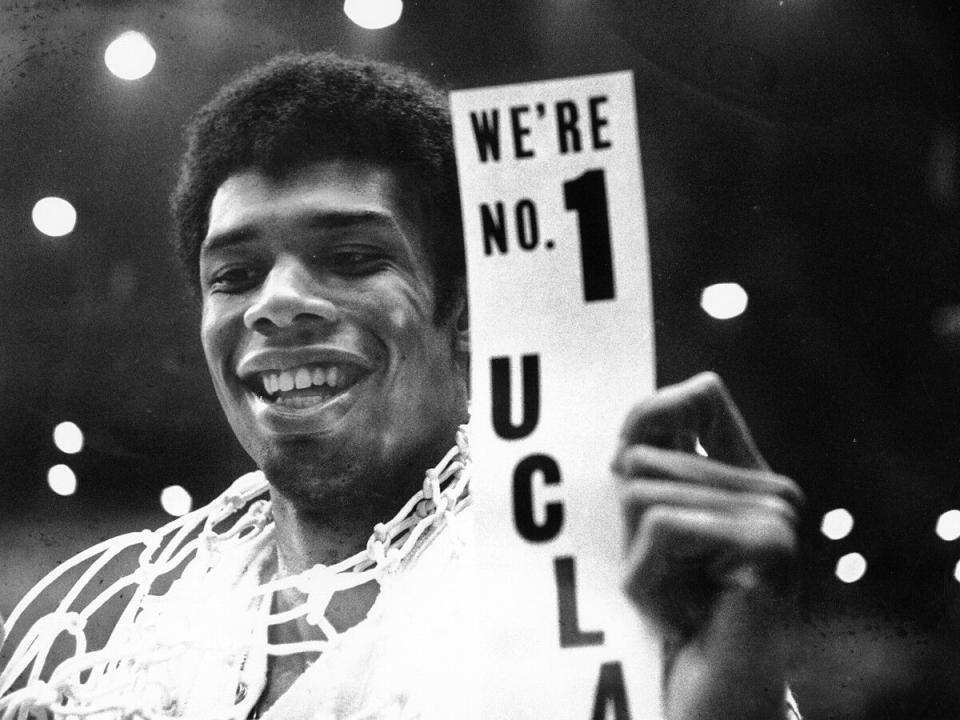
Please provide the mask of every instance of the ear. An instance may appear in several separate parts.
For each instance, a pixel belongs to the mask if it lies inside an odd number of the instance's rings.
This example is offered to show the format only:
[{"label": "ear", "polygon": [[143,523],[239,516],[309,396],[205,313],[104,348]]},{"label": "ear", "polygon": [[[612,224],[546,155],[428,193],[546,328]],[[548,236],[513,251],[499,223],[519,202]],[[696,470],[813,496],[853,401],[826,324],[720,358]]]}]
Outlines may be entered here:
[{"label": "ear", "polygon": [[455,325],[455,352],[469,355],[470,347],[469,314],[468,307],[465,294],[461,294],[461,305],[457,311],[457,317]]},{"label": "ear", "polygon": [[469,357],[470,348],[469,317],[465,280],[461,278],[456,281],[455,299],[445,321],[450,325],[452,349],[458,361],[465,365]]},{"label": "ear", "polygon": [[452,359],[459,371],[460,377],[463,383],[463,387],[466,411],[464,422],[469,421],[470,371],[470,342],[468,305],[465,290],[461,282],[461,288],[457,294],[457,300],[451,314],[452,355]]}]

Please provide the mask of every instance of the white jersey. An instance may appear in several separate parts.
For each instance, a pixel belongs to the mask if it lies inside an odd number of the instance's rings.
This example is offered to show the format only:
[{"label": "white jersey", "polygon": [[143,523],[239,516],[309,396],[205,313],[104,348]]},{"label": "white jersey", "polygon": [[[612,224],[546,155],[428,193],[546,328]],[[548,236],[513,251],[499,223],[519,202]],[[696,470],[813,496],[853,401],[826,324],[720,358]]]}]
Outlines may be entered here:
[{"label": "white jersey", "polygon": [[[268,488],[261,472],[244,475],[213,503],[154,532],[132,533],[100,544],[65,563],[53,575],[89,564],[77,586],[94,585],[103,567],[122,550],[141,545],[140,568],[111,585],[86,606],[76,608],[79,589],[67,593],[57,609],[29,628],[0,677],[0,715],[16,708],[35,711],[38,717],[115,719],[141,717],[199,720],[241,720],[251,715],[266,684],[268,654],[310,653],[319,656],[262,717],[289,720],[428,720],[469,715],[472,670],[469,666],[476,615],[470,606],[471,544],[468,511],[469,460],[464,436],[436,468],[427,471],[424,487],[389,521],[376,526],[365,551],[332,566],[318,566],[290,578],[271,577],[276,555],[275,528],[268,500],[252,500]],[[332,593],[373,581],[380,583],[379,595],[364,620],[339,634],[324,616]],[[129,600],[103,649],[87,649],[84,627],[104,603],[125,590]],[[268,643],[268,625],[302,617],[322,630],[325,640],[275,646]],[[64,634],[76,638],[76,653],[44,677],[46,654]],[[272,593],[295,586],[307,600],[291,611],[271,615]],[[48,584],[46,578],[11,614],[10,627]],[[165,594],[152,594],[159,579],[177,576]],[[24,676],[25,687],[10,690]]]},{"label": "white jersey", "polygon": [[[380,592],[365,620],[329,641],[318,658],[262,717],[266,720],[401,720],[449,718],[452,701],[462,717],[470,704],[463,703],[473,679],[469,652],[476,614],[470,608],[470,562],[465,541],[468,510],[457,515],[456,524],[426,538],[396,569],[380,578]],[[188,581],[176,586],[154,610],[157,619],[143,618],[156,638],[148,643],[160,647],[179,635],[180,654],[148,670],[172,693],[165,705],[174,717],[207,718],[211,709],[232,706],[233,718],[249,716],[265,687],[267,661],[266,622],[270,604],[267,596],[241,607],[237,602],[263,581],[262,572],[275,548],[272,528],[268,525],[258,542],[220,558],[217,572],[205,572],[203,591]],[[202,593],[210,601],[199,607],[194,598]],[[250,638],[233,645],[221,638]]]}]

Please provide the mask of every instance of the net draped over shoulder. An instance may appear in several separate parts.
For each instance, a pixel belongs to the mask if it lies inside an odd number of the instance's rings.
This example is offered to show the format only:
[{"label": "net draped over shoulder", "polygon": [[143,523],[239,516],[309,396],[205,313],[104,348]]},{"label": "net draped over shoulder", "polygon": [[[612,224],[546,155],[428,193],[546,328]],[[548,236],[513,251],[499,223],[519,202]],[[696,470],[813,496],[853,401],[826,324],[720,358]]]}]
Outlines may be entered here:
[{"label": "net draped over shoulder", "polygon": [[[53,612],[41,617],[23,636],[0,677],[0,711],[5,719],[23,709],[38,717],[115,719],[133,717],[240,720],[251,714],[266,684],[267,654],[320,653],[318,658],[262,717],[313,720],[361,718],[406,720],[448,717],[455,706],[459,717],[477,704],[465,701],[472,687],[468,678],[475,614],[471,606],[469,482],[470,465],[465,433],[459,432],[458,443],[437,466],[426,472],[424,486],[391,520],[376,525],[365,550],[333,566],[317,566],[296,576],[269,578],[276,547],[269,500],[255,499],[268,489],[262,473],[245,474],[213,502],[155,531],[133,533],[106,541],[64,563],[51,576],[84,567],[82,575]],[[381,590],[364,621],[339,634],[323,616],[333,592],[376,580]],[[141,547],[138,567],[79,608],[77,598],[115,556],[132,547]],[[104,647],[88,649],[85,624],[105,604],[123,591],[131,594]],[[320,628],[326,640],[269,646],[267,626],[300,616]],[[307,598],[301,607],[271,615],[272,592],[296,587]],[[49,671],[43,666],[55,641],[73,639],[73,655]],[[6,624],[10,629],[48,585],[49,575],[20,602]],[[151,594],[161,577],[175,576],[164,594]]]},{"label": "net draped over shoulder", "polygon": [[[252,715],[266,684],[268,654],[319,653],[318,657],[261,718],[268,720],[438,720],[451,717],[472,718],[478,711],[475,657],[483,610],[476,607],[472,554],[474,533],[468,489],[472,468],[463,431],[457,444],[437,466],[427,471],[424,486],[389,522],[377,524],[364,551],[333,566],[317,566],[298,576],[271,578],[276,549],[275,528],[268,500],[256,499],[267,491],[266,479],[258,472],[243,476],[213,502],[159,529],[116,537],[75,556],[50,575],[84,567],[79,582],[62,598],[56,610],[40,618],[23,635],[0,677],[0,711],[3,719],[17,717],[18,709],[39,717],[111,720],[142,718],[200,720],[241,720]],[[334,591],[376,580],[381,590],[364,621],[339,634],[323,615]],[[112,558],[130,547],[141,547],[138,567],[76,610],[82,588],[93,583]],[[131,594],[103,648],[89,650],[83,626],[105,603],[124,590]],[[268,644],[268,626],[299,616],[320,628],[327,639],[280,646]],[[307,601],[292,610],[271,614],[271,593],[290,586],[302,591]],[[72,656],[45,672],[46,657],[56,640],[66,636],[75,642]],[[10,629],[49,584],[45,579],[24,598],[7,621]],[[784,717],[799,720],[796,704],[788,691]],[[164,576],[174,576],[163,595],[150,592]],[[25,676],[25,686],[10,690]]]}]

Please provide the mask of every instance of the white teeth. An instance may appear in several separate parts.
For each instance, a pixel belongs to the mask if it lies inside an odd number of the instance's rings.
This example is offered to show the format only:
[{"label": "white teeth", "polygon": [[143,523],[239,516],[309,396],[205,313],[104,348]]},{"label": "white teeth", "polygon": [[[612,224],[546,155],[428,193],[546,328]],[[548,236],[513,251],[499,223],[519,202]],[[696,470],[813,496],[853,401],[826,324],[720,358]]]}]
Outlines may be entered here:
[{"label": "white teeth", "polygon": [[314,406],[323,402],[322,396],[300,396],[293,395],[289,396],[283,396],[277,400],[278,403],[290,408],[301,409]]},{"label": "white teeth", "polygon": [[265,372],[260,376],[264,391],[269,397],[296,389],[306,389],[312,386],[319,387],[328,386],[334,390],[342,387],[349,383],[352,376],[348,369],[335,365],[310,365],[274,372]]},{"label": "white teeth", "polygon": [[298,389],[302,389],[310,387],[312,383],[310,371],[304,367],[300,367],[295,374],[295,387]]}]

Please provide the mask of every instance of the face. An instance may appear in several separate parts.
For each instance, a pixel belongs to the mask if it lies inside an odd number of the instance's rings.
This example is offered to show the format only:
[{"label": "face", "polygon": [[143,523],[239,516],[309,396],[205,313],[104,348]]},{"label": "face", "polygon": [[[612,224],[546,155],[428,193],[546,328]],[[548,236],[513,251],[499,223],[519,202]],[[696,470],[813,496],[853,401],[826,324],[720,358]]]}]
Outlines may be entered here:
[{"label": "face", "polygon": [[424,472],[452,445],[456,428],[466,417],[465,381],[454,351],[456,311],[446,320],[435,323],[434,282],[424,247],[422,215],[412,185],[400,171],[357,161],[322,161],[276,180],[252,169],[230,176],[216,191],[209,214],[209,229],[200,251],[200,278],[203,298],[202,341],[216,391],[235,434],[277,490],[307,506],[344,509],[351,504],[382,505],[393,510],[421,485]]}]

